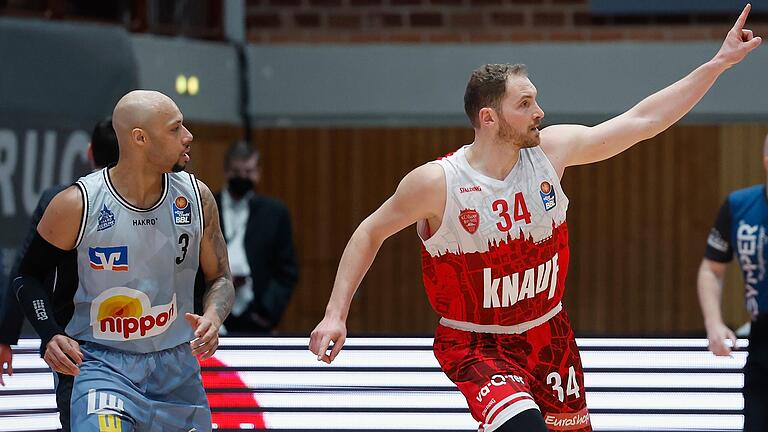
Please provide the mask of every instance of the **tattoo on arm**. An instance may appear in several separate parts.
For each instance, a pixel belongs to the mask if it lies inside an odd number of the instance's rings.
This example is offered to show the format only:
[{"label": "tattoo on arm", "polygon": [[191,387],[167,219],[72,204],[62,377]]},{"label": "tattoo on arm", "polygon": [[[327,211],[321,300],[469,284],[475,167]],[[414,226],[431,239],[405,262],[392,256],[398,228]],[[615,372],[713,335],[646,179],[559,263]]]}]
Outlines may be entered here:
[{"label": "tattoo on arm", "polygon": [[205,274],[207,289],[203,299],[204,313],[212,307],[222,323],[230,313],[234,300],[235,293],[228,260],[227,247],[221,231],[217,206],[210,189],[200,182],[200,189],[205,221],[204,225],[203,240],[212,250],[216,260],[216,270],[210,274]]}]

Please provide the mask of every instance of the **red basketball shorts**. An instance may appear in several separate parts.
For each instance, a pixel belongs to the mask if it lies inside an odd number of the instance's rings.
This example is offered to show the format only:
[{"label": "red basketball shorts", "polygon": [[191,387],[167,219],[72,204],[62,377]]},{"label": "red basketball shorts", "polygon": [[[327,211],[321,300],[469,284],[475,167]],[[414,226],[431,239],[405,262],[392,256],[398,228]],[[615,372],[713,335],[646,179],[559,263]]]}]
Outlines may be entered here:
[{"label": "red basketball shorts", "polygon": [[480,423],[479,432],[491,432],[517,414],[529,409],[539,409],[550,431],[567,431],[588,432],[592,430],[584,393],[583,371],[574,336],[567,315],[562,311],[548,321],[520,334],[502,334],[480,333],[458,330],[440,325],[437,329],[434,342],[434,353],[444,372],[458,387],[467,400],[472,416]]}]

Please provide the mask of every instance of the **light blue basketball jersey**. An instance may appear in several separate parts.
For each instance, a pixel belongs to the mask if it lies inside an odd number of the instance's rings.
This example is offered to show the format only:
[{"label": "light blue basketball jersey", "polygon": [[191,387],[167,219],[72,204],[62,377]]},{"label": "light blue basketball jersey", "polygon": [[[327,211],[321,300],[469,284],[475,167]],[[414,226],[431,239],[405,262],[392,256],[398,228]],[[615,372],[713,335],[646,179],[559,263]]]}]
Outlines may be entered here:
[{"label": "light blue basketball jersey", "polygon": [[82,178],[76,183],[86,200],[76,247],[77,252],[79,285],[74,297],[75,313],[66,330],[71,337],[124,351],[144,353],[158,351],[174,347],[193,339],[193,330],[183,317],[186,312],[194,312],[194,284],[199,262],[199,250],[203,227],[203,215],[199,190],[195,176],[185,172],[164,174],[162,194],[157,203],[147,209],[140,209],[127,202],[114,187],[105,168]]}]

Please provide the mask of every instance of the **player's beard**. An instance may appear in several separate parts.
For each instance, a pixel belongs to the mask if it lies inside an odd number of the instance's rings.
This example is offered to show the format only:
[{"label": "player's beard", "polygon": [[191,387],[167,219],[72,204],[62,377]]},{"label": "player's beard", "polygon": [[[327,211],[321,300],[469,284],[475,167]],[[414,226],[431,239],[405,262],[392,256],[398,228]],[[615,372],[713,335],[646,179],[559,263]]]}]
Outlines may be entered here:
[{"label": "player's beard", "polygon": [[177,173],[185,170],[186,166],[185,165],[181,165],[177,163],[173,165],[170,172]]},{"label": "player's beard", "polygon": [[512,144],[513,145],[520,148],[529,148],[538,146],[540,143],[540,139],[538,134],[533,134],[529,133],[523,134],[516,130],[501,116],[499,116],[499,129],[497,135],[499,141]]}]

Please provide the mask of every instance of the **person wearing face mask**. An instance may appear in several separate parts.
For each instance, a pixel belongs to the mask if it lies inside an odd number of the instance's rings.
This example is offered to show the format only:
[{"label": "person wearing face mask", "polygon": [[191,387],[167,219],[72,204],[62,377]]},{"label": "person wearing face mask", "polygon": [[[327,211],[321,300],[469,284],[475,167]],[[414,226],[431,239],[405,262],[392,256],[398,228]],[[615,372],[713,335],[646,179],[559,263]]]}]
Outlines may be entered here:
[{"label": "person wearing face mask", "polygon": [[256,193],[255,188],[259,182],[261,174],[259,152],[246,142],[236,142],[228,150],[225,160],[226,187],[215,196],[219,205],[222,228],[226,239],[236,296],[232,312],[224,324],[225,332],[231,334],[268,333],[278,324],[289,301],[298,278],[298,268],[293,245],[290,213],[283,203],[275,199]]}]

